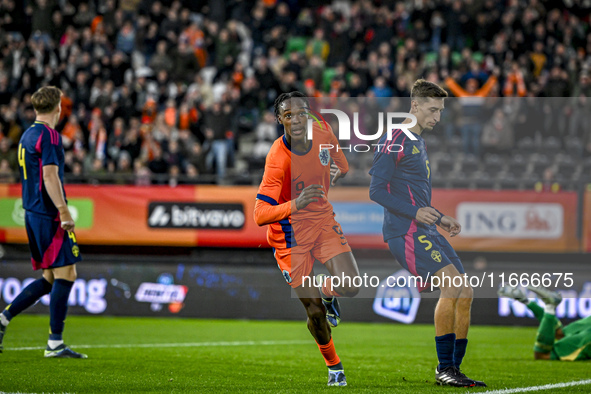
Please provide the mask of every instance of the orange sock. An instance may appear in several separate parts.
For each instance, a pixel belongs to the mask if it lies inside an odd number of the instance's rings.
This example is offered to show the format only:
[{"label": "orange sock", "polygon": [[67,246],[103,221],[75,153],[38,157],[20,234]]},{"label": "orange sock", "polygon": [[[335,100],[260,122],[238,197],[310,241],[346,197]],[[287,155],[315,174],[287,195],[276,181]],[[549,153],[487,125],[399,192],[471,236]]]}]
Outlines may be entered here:
[{"label": "orange sock", "polygon": [[327,367],[333,366],[339,363],[340,359],[337,354],[334,346],[332,337],[328,343],[324,345],[317,344],[321,353],[325,360]]}]

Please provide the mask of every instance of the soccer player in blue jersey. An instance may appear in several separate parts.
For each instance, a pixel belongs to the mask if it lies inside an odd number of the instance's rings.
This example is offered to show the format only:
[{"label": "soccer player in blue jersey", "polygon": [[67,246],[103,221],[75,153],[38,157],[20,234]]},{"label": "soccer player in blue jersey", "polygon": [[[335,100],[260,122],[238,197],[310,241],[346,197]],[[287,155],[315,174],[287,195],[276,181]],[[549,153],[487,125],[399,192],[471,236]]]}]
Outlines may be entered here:
[{"label": "soccer player in blue jersey", "polygon": [[64,358],[88,358],[83,354],[77,353],[64,344],[62,337],[67,311],[69,294],[76,278],[76,264],[81,258],[74,231],[75,224],[67,205],[63,186],[64,156],[61,135],[54,129],[60,117],[62,92],[57,87],[42,87],[32,95],[31,100],[36,113],[36,122],[23,133],[18,148],[18,156],[22,186],[22,201],[25,212],[25,222],[34,270],[43,269],[43,276],[27,286],[0,315],[0,353],[3,349],[2,341],[10,320],[32,305],[44,295],[51,293],[50,310],[50,332],[45,357]]},{"label": "soccer player in blue jersey", "polygon": [[[462,387],[485,386],[483,382],[468,379],[459,369],[466,351],[473,289],[458,279],[455,286],[453,278],[465,274],[459,258],[449,243],[437,230],[437,225],[453,237],[460,233],[461,227],[457,220],[438,211],[431,204],[431,172],[424,139],[420,136],[424,131],[432,129],[439,122],[447,92],[436,84],[421,79],[416,81],[412,88],[410,113],[416,117],[417,124],[407,129],[417,140],[412,140],[402,129],[394,130],[390,140],[386,134],[381,139],[375,152],[371,173],[370,198],[384,207],[383,237],[391,252],[404,268],[416,276],[420,276],[424,281],[418,290],[423,291],[432,277],[439,277],[441,294],[434,315],[436,349],[439,363],[436,369],[436,380],[438,384]],[[412,122],[408,118],[404,123]],[[455,287],[461,282],[461,287]]]}]

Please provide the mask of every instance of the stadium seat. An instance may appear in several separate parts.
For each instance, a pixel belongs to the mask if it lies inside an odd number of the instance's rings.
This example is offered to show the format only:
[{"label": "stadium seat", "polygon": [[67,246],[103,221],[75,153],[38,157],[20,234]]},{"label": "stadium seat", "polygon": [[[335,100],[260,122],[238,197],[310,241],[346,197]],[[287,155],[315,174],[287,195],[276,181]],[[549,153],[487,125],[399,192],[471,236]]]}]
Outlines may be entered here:
[{"label": "stadium seat", "polygon": [[459,65],[462,61],[462,56],[460,52],[453,51],[451,55],[452,63],[454,66],[454,67]]},{"label": "stadium seat", "polygon": [[508,173],[516,177],[520,177],[527,171],[527,167],[528,163],[526,160],[524,155],[520,154],[517,154],[512,156],[512,157],[507,168]]},{"label": "stadium seat", "polygon": [[542,181],[542,177],[540,175],[536,174],[528,174],[523,176],[524,177],[520,179],[519,184],[519,188],[525,190],[534,190],[535,186],[538,182]]},{"label": "stadium seat", "polygon": [[474,173],[478,171],[480,162],[479,161],[474,155],[466,155],[462,158],[461,165],[461,170],[465,173],[469,175]]},{"label": "stadium seat", "polygon": [[573,157],[567,154],[565,155],[560,155],[557,159],[556,163],[557,167],[557,172],[560,176],[571,179],[573,175],[578,169],[577,163]]},{"label": "stadium seat", "polygon": [[530,157],[529,173],[533,174],[542,175],[545,169],[552,165],[552,160],[549,159],[547,155],[543,154],[535,154]]},{"label": "stadium seat", "polygon": [[490,174],[497,174],[502,171],[505,164],[505,159],[501,158],[501,156],[497,154],[489,154],[484,157],[483,163],[483,169]]},{"label": "stadium seat", "polygon": [[492,178],[488,172],[477,171],[472,174],[471,180],[474,185],[477,189],[490,189],[494,188],[495,184],[493,177]]},{"label": "stadium seat", "polygon": [[289,38],[286,44],[286,48],[285,53],[287,55],[291,54],[293,52],[305,52],[305,49],[307,44],[308,38],[306,37],[292,37],[290,38]]},{"label": "stadium seat", "polygon": [[527,155],[534,153],[538,150],[532,138],[528,137],[525,137],[517,142],[517,149],[520,154]]},{"label": "stadium seat", "polygon": [[430,155],[435,152],[439,151],[441,146],[441,138],[437,135],[429,133],[428,133],[424,135],[424,137],[425,143],[427,148]]},{"label": "stadium seat", "polygon": [[424,57],[425,66],[430,66],[435,65],[438,57],[438,53],[436,52],[429,52],[425,54]]},{"label": "stadium seat", "polygon": [[435,188],[447,188],[447,182],[445,177],[443,176],[439,175],[437,176],[432,178],[432,187]]},{"label": "stadium seat", "polygon": [[480,52],[477,51],[472,54],[472,59],[478,63],[482,63],[484,59],[484,55]]},{"label": "stadium seat", "polygon": [[451,152],[462,151],[463,147],[463,142],[461,137],[457,135],[453,135],[450,139],[447,140],[447,146],[449,151]]},{"label": "stadium seat", "polygon": [[565,142],[565,150],[566,154],[579,159],[582,157],[583,151],[584,146],[582,141],[579,138],[575,137],[568,137]]},{"label": "stadium seat", "polygon": [[509,173],[502,173],[497,179],[497,183],[501,189],[515,189],[518,187],[519,183],[517,179],[513,174]]},{"label": "stadium seat", "polygon": [[472,186],[472,181],[468,176],[467,174],[460,172],[456,172],[449,175],[448,179],[447,179],[453,188],[461,188],[465,189],[473,187]]},{"label": "stadium seat", "polygon": [[336,69],[334,68],[326,68],[323,73],[323,78],[322,76],[323,84],[322,89],[327,93],[330,89],[331,83],[334,78],[336,74]]},{"label": "stadium seat", "polygon": [[562,145],[559,139],[555,137],[548,137],[547,139],[543,141],[542,146],[541,152],[547,155],[553,155],[560,152],[562,147]]},{"label": "stadium seat", "polygon": [[433,166],[436,172],[444,176],[454,171],[454,164],[455,164],[451,157],[447,155],[442,155],[437,158]]}]

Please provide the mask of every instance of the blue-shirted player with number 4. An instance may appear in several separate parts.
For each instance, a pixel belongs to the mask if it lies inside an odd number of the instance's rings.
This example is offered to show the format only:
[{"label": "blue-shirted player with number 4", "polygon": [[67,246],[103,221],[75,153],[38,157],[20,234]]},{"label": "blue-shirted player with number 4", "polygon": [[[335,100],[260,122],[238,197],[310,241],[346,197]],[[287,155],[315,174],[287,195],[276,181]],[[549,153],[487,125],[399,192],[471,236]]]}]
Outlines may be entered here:
[{"label": "blue-shirted player with number 4", "polygon": [[57,87],[43,87],[32,95],[31,100],[36,113],[36,122],[23,133],[18,148],[18,155],[22,188],[22,200],[25,211],[25,224],[29,242],[34,270],[43,269],[42,277],[27,286],[0,315],[0,352],[3,351],[3,338],[9,323],[13,318],[39,300],[42,296],[51,293],[50,310],[50,332],[45,357],[52,358],[88,358],[83,354],[77,353],[64,344],[62,337],[67,311],[69,295],[76,278],[76,263],[81,259],[74,231],[75,224],[67,205],[63,186],[64,156],[61,135],[54,129],[60,117],[62,92]]},{"label": "blue-shirted player with number 4", "polygon": [[[370,172],[371,176],[370,198],[384,207],[383,235],[392,253],[404,268],[412,274],[424,278],[419,290],[427,289],[430,277],[439,277],[441,294],[435,312],[436,347],[439,364],[434,375],[438,384],[461,387],[487,386],[482,382],[470,379],[459,370],[466,350],[473,290],[468,284],[458,279],[455,286],[452,279],[465,273],[459,258],[447,240],[437,232],[437,225],[455,237],[461,230],[461,226],[453,217],[446,216],[431,206],[431,173],[425,143],[421,135],[423,131],[430,130],[439,122],[447,92],[436,84],[423,80],[417,80],[413,86],[411,93],[411,114],[416,117],[416,124],[404,130],[393,130],[390,140],[385,134],[380,140]],[[456,287],[458,282],[462,282],[460,287]],[[404,123],[412,122],[409,118]]]}]

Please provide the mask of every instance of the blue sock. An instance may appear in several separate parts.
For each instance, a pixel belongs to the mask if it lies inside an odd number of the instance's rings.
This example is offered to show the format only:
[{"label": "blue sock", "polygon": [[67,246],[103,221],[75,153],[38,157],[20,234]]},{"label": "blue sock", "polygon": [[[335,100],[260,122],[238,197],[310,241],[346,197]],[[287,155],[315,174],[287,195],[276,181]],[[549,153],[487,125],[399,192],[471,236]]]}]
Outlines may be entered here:
[{"label": "blue sock", "polygon": [[53,288],[51,292],[50,309],[50,340],[61,340],[67,312],[69,295],[73,284],[73,282],[62,279],[56,279],[54,282]]},{"label": "blue sock", "polygon": [[455,336],[455,332],[450,334],[443,335],[441,336],[435,337],[437,354],[439,362],[439,371],[448,367],[454,366],[454,362]]},{"label": "blue sock", "polygon": [[13,318],[32,305],[43,296],[49,293],[53,286],[44,278],[41,278],[32,282],[24,289],[20,293],[6,309],[2,312],[9,322]]},{"label": "blue sock", "polygon": [[456,339],[455,344],[454,358],[454,362],[455,366],[459,369],[460,366],[465,355],[468,342],[468,340],[466,339]]}]

